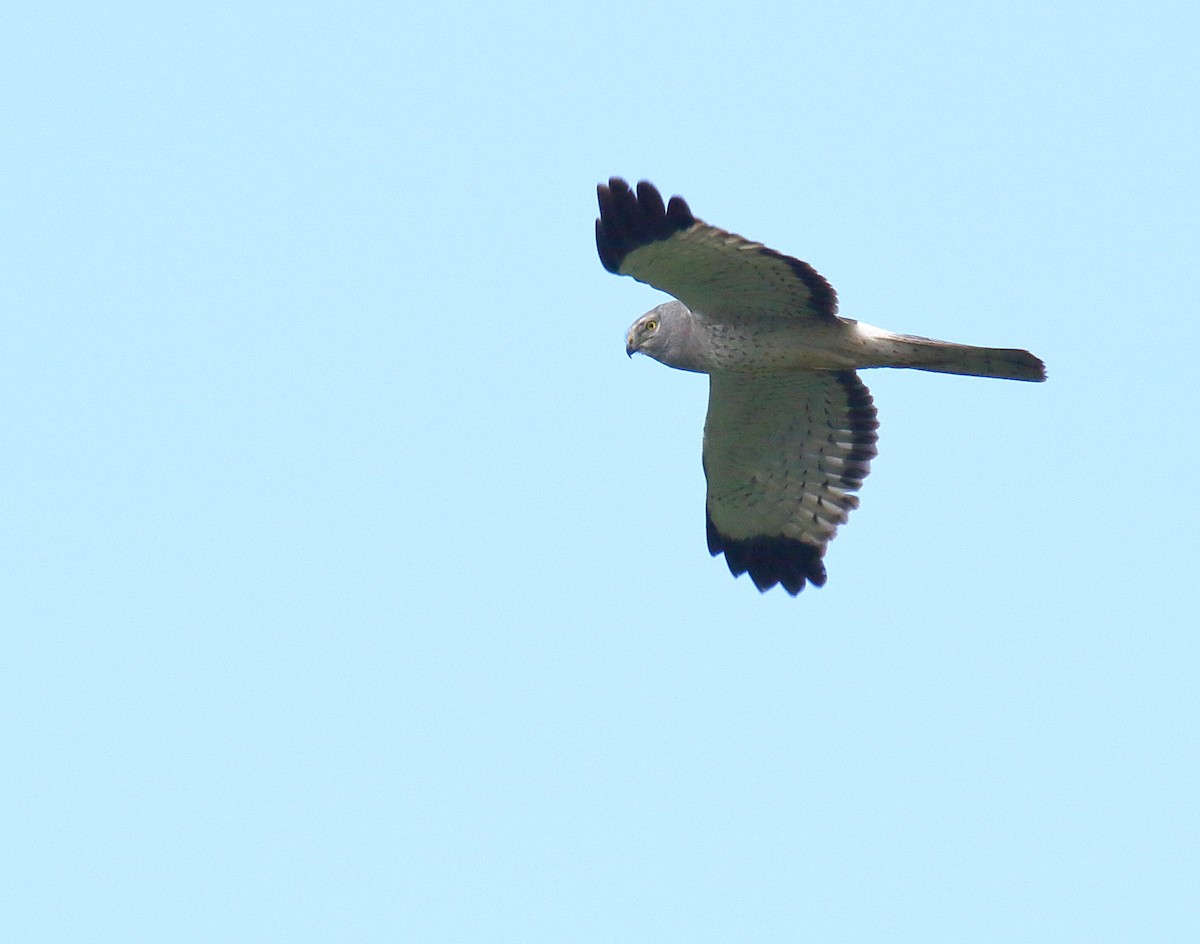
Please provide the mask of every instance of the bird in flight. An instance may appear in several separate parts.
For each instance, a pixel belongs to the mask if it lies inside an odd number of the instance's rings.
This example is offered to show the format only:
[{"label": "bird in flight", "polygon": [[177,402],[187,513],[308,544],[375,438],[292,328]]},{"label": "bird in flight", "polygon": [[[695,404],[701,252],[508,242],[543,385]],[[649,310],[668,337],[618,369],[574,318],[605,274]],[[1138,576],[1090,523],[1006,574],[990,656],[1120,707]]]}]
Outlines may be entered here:
[{"label": "bird in flight", "polygon": [[655,186],[643,180],[634,190],[620,177],[598,185],[597,249],[603,266],[612,273],[630,276],[675,297],[638,318],[627,332],[626,353],[643,353],[670,367],[708,374],[710,383],[703,443],[708,548],[713,557],[723,553],[733,575],[747,573],[761,592],[779,584],[794,597],[807,584],[825,585],[825,549],[858,501],[856,494],[876,453],[878,423],[872,397],[856,371],[863,368],[896,367],[964,375],[1039,382],[1046,378],[1043,362],[1026,350],[975,347],[888,331],[838,316],[835,290],[809,264],[698,220],[679,195],[665,203]]}]

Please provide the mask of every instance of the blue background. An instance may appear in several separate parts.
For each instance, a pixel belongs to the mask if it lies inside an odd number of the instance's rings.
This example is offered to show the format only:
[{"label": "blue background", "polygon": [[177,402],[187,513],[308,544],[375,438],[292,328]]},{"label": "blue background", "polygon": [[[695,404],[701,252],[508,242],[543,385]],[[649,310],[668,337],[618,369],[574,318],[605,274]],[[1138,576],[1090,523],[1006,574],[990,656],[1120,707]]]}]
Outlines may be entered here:
[{"label": "blue background", "polygon": [[[0,320],[1,622],[0,921],[7,941],[34,942],[1186,941],[1199,924],[1196,384],[1200,21],[1194,3],[826,4],[266,4],[20,4],[4,16]],[[602,270],[593,249],[594,184],[612,174],[649,178],[707,220],[809,261],[839,289],[843,314],[902,332],[1032,350],[1047,361],[1051,380],[1039,386],[896,371],[865,374],[881,412],[880,452],[858,510],[830,549],[825,589],[761,595],[706,553],[699,453],[706,380],[623,355],[625,327],[664,296]]]}]

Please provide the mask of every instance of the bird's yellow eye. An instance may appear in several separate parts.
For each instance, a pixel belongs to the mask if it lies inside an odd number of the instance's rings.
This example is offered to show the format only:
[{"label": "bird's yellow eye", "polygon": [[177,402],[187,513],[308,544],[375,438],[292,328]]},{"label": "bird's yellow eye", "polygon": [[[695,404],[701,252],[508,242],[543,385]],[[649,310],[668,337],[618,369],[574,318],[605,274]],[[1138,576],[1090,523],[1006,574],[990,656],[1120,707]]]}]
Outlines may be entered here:
[{"label": "bird's yellow eye", "polygon": [[658,326],[658,322],[655,320],[650,320],[645,323],[645,331],[655,331]]}]

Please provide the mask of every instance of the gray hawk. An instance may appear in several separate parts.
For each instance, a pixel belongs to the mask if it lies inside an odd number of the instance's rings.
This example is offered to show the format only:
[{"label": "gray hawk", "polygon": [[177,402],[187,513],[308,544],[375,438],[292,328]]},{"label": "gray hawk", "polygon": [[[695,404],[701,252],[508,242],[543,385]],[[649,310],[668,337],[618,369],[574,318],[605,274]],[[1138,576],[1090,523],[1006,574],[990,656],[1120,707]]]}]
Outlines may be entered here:
[{"label": "gray hawk", "polygon": [[808,583],[824,586],[826,546],[859,502],[856,494],[876,453],[878,419],[871,395],[856,371],[862,368],[894,367],[1034,382],[1046,380],[1043,362],[1025,350],[984,348],[895,333],[838,316],[836,291],[809,264],[698,220],[678,195],[665,204],[657,188],[643,180],[635,190],[616,176],[598,187],[597,249],[603,266],[612,273],[629,276],[675,296],[637,319],[627,333],[627,354],[643,353],[670,367],[709,374],[709,400],[703,440],[708,546],[713,557],[723,553],[733,575],[748,574],[761,592],[779,584],[794,596]]}]

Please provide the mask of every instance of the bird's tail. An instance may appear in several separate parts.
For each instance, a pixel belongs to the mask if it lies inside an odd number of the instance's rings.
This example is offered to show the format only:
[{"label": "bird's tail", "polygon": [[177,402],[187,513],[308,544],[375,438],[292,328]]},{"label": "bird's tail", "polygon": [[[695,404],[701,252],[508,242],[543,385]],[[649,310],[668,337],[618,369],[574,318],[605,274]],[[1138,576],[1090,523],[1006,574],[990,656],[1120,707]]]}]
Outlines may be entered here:
[{"label": "bird's tail", "polygon": [[878,366],[911,368],[935,372],[1024,381],[1039,382],[1046,380],[1045,364],[1030,352],[1019,349],[986,348],[906,335],[891,335],[877,340],[887,359]]}]

